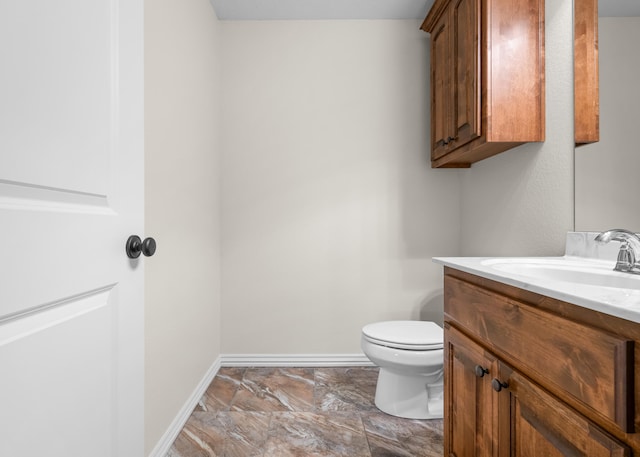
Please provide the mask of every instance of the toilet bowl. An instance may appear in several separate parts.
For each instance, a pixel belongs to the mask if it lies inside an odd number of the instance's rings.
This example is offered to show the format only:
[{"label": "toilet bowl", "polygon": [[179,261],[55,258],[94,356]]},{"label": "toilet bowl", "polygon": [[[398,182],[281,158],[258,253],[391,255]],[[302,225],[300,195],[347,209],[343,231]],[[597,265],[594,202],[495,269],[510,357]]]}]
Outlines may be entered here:
[{"label": "toilet bowl", "polygon": [[375,404],[381,411],[394,416],[415,419],[434,419],[443,417],[443,329],[433,322],[421,321],[386,321],[365,325],[362,330],[361,346],[364,353],[379,369],[375,398]]}]

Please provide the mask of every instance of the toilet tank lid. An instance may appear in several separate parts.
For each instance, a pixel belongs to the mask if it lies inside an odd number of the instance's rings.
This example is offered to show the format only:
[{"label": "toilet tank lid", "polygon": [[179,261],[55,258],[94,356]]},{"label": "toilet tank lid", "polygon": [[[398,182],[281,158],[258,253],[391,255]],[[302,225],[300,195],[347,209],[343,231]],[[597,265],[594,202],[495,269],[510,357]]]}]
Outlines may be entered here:
[{"label": "toilet tank lid", "polygon": [[422,349],[442,347],[443,343],[443,329],[434,322],[426,321],[386,321],[369,324],[363,327],[362,332],[367,337],[385,343],[389,343],[390,346],[398,345],[414,347],[417,349]]}]

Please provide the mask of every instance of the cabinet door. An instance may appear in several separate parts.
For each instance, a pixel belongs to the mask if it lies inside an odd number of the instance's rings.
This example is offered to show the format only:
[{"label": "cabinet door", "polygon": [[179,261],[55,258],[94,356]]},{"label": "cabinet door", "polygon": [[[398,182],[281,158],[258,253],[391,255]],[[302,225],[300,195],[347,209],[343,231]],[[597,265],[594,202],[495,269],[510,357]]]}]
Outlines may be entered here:
[{"label": "cabinet door", "polygon": [[445,418],[445,456],[466,457],[491,457],[498,454],[495,440],[497,425],[497,396],[491,387],[491,378],[497,376],[497,361],[493,356],[452,327],[445,323]]},{"label": "cabinet door", "polygon": [[446,11],[439,20],[431,33],[431,98],[432,102],[431,111],[431,139],[432,143],[431,152],[432,161],[447,153],[447,146],[453,133],[451,125],[452,88],[451,67],[451,49],[449,27],[449,16]]},{"label": "cabinet door", "polygon": [[467,143],[481,135],[481,94],[480,87],[481,83],[480,50],[480,22],[481,0],[454,0],[451,5],[451,32],[453,44],[453,73],[455,80],[453,86],[453,92],[454,102],[453,106],[454,138],[452,145],[454,149]]},{"label": "cabinet door", "polygon": [[553,397],[504,364],[500,363],[498,379],[508,385],[498,394],[499,402],[499,429],[500,457],[622,457],[632,455],[629,448],[563,403]]}]

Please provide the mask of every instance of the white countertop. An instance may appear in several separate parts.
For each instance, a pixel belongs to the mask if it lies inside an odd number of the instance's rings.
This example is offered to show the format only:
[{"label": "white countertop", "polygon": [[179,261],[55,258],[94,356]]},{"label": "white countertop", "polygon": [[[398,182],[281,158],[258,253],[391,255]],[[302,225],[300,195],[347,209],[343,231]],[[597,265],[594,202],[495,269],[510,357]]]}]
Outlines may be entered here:
[{"label": "white countertop", "polygon": [[[523,262],[538,263],[545,262],[572,263],[586,265],[595,269],[603,269],[612,270],[615,264],[615,260],[603,260],[594,258],[571,256],[562,257],[501,258],[493,257],[439,257],[432,259],[436,263],[492,280],[527,290],[590,309],[635,322],[640,323],[640,289],[633,289],[608,287],[523,275],[497,269],[492,264],[497,262],[502,264]],[[623,276],[630,273],[615,273]],[[567,245],[567,251],[571,253],[571,249]]]}]

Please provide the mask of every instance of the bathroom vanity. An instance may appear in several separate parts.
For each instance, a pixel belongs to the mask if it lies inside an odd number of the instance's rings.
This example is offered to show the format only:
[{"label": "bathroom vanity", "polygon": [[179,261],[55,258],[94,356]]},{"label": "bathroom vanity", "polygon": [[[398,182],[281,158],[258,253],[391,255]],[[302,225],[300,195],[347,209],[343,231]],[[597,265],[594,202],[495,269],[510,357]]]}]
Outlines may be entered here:
[{"label": "bathroom vanity", "polygon": [[[629,456],[640,452],[640,359],[637,348],[640,344],[640,290],[596,286],[597,279],[587,277],[603,265],[589,266],[589,261],[573,262],[587,274],[584,284],[568,281],[574,272],[560,266],[563,261],[572,262],[571,258],[557,258],[551,261],[552,269],[539,265],[533,270],[551,272],[551,277],[544,279],[526,277],[526,268],[508,268],[504,276],[485,259],[435,259],[444,265],[445,357],[445,456]],[[559,278],[550,279],[556,272]]]}]

